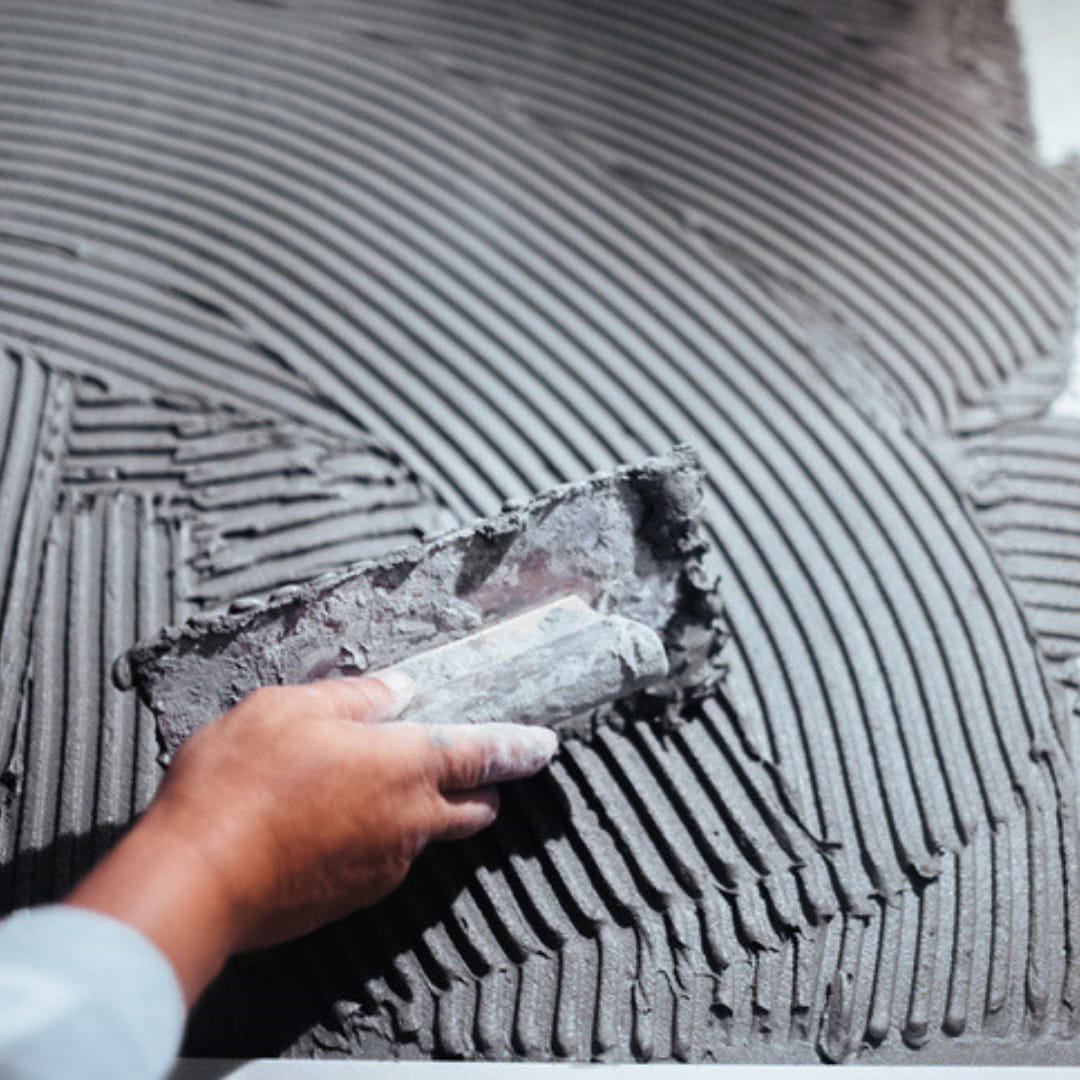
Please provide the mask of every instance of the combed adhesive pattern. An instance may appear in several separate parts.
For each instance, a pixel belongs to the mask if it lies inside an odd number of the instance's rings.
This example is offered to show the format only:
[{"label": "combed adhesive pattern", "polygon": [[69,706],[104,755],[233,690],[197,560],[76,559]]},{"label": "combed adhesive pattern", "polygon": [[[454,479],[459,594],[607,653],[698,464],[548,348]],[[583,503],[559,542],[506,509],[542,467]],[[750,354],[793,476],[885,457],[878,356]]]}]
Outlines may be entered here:
[{"label": "combed adhesive pattern", "polygon": [[512,498],[689,441],[707,468],[706,527],[720,557],[729,630],[724,687],[664,734],[643,719],[564,746],[549,773],[507,791],[499,822],[473,842],[430,850],[390,900],[298,943],[234,960],[194,1014],[186,1049],[194,1054],[771,1061],[1079,1060],[1080,882],[1071,704],[1075,690],[1079,458],[1064,449],[1071,427],[1042,417],[1065,373],[1075,305],[1076,191],[1036,161],[1027,132],[1015,41],[997,6],[822,2],[431,4],[304,0],[275,4],[2,1],[0,47],[0,649],[9,678],[0,691],[0,747],[4,748],[0,891],[8,908],[58,896],[149,799],[160,776],[152,717],[108,678],[112,659],[165,624],[236,605],[489,512]]}]

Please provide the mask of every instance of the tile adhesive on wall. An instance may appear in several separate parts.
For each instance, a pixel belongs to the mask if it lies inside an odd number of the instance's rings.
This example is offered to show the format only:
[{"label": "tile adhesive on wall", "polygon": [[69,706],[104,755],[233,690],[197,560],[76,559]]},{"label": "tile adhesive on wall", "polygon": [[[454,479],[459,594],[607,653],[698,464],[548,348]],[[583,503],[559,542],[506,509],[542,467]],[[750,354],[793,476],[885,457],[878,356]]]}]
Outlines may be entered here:
[{"label": "tile adhesive on wall", "polygon": [[1034,152],[1015,37],[995,0],[787,0],[561,2],[0,0],[0,762],[0,896],[5,909],[58,896],[148,800],[160,775],[152,716],[108,678],[113,657],[163,625],[260,595],[494,510],[505,500],[688,440],[707,468],[706,524],[721,559],[729,630],[724,688],[666,736],[644,721],[565,746],[547,774],[507,791],[500,822],[472,842],[429,850],[392,900],[296,943],[234,960],[192,1018],[189,1054],[697,1060],[1080,1060],[1080,878],[1075,757],[1080,644],[1080,420],[1044,414],[1065,378],[1076,303],[1076,173],[1041,166]]}]

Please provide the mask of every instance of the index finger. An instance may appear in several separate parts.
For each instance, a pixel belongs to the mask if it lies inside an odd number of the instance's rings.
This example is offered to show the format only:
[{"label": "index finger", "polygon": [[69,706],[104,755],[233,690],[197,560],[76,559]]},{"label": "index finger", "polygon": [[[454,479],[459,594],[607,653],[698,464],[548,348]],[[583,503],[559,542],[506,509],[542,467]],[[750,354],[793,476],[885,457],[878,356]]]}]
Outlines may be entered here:
[{"label": "index finger", "polygon": [[302,685],[302,689],[316,698],[321,709],[358,723],[380,723],[392,720],[401,714],[411,701],[415,688],[406,674],[392,670],[373,675],[358,677],[344,677],[322,680]]},{"label": "index finger", "polygon": [[558,738],[554,731],[546,727],[506,723],[474,724],[432,724],[425,728],[435,752],[435,765],[439,789],[444,792],[462,791],[497,783],[529,777],[538,772],[550,762],[558,747]]}]

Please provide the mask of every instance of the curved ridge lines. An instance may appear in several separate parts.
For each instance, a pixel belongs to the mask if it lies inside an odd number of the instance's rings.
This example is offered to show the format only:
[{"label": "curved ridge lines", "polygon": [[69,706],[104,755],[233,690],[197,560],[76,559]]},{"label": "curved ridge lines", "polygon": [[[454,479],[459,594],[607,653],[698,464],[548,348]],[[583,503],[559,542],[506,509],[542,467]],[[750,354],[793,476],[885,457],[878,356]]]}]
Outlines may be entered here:
[{"label": "curved ridge lines", "polygon": [[[663,46],[657,59],[657,42],[667,43],[680,33],[680,16],[665,12],[663,33],[649,35],[631,18],[621,20],[617,27],[589,17],[587,10],[554,8],[530,15],[530,26],[542,26],[549,39],[574,36],[575,52],[548,48],[534,57],[526,53],[512,70],[497,58],[514,36],[513,15],[474,26],[465,19],[443,22],[407,13],[395,17],[394,42],[422,52],[431,44],[430,61],[463,78],[480,82],[486,92],[530,110],[529,114],[547,118],[572,142],[581,133],[603,145],[623,130],[641,151],[652,151],[654,163],[648,166],[661,188],[674,183],[680,174],[691,178],[681,188],[680,204],[692,229],[701,216],[694,208],[724,176],[744,151],[751,170],[722,188],[723,197],[704,205],[722,214],[724,206],[763,194],[769,197],[756,206],[756,217],[770,216],[777,201],[786,211],[775,218],[781,230],[792,228],[803,213],[803,202],[815,206],[846,174],[855,180],[843,196],[826,201],[814,224],[828,231],[830,215],[844,219],[848,198],[859,204],[856,230],[839,230],[835,235],[838,256],[845,245],[870,230],[876,246],[890,245],[889,233],[900,229],[903,243],[889,249],[889,259],[901,268],[887,293],[915,286],[924,274],[923,260],[930,260],[934,292],[946,291],[954,280],[958,288],[940,307],[926,297],[903,308],[908,319],[932,314],[948,320],[973,303],[980,311],[974,320],[967,318],[966,332],[980,334],[1000,318],[1012,318],[1013,293],[1023,293],[1037,310],[1044,302],[1043,290],[1062,291],[1061,279],[1033,287],[1017,279],[997,281],[997,303],[990,304],[978,281],[982,274],[995,275],[999,267],[973,265],[964,244],[978,251],[999,226],[996,220],[974,230],[957,208],[971,201],[959,192],[971,184],[971,170],[950,169],[958,187],[936,199],[928,184],[901,192],[888,172],[881,173],[877,188],[880,156],[869,155],[854,167],[849,156],[872,144],[886,160],[899,151],[895,138],[875,144],[881,122],[881,88],[876,88],[874,112],[867,111],[855,142],[846,131],[844,141],[822,152],[817,147],[829,141],[837,110],[824,111],[817,104],[823,80],[828,83],[830,73],[817,66],[796,97],[787,86],[799,76],[792,70],[791,49],[762,70],[768,75],[743,95],[743,84],[753,77],[755,53],[776,31],[775,11],[757,16],[761,23],[734,48],[719,34],[700,36],[683,47],[698,54],[697,64],[667,64]],[[1017,237],[988,258],[994,264],[1010,249],[1025,261],[1031,237]],[[609,150],[599,158],[606,167],[633,170],[634,151],[625,156]],[[923,130],[906,132],[916,142],[911,164],[921,163],[931,151]],[[1010,345],[1001,339],[989,350],[1005,363],[1008,350],[1017,348],[1019,325],[1013,320]],[[738,127],[727,130],[724,115],[738,107],[744,102]],[[723,236],[754,229],[755,220],[743,217],[738,227],[720,230]],[[988,342],[966,352],[967,362],[979,365]],[[862,251],[861,274],[877,257],[874,249]],[[958,261],[968,265],[958,280],[946,269]],[[773,99],[799,105],[794,109],[769,109]],[[1029,167],[1025,186],[1040,185],[1040,177]],[[1061,295],[1060,321],[1071,299],[1068,288]],[[828,169],[814,169],[810,162],[822,153]],[[1064,209],[1062,197],[1046,192],[1041,195]],[[345,28],[358,22],[353,15],[338,15]],[[860,89],[851,85],[840,111]],[[933,232],[936,243],[924,247],[923,234]],[[764,116],[771,125],[765,136],[758,134]],[[907,259],[906,247],[920,252],[922,259]],[[711,17],[721,22],[732,15],[727,9]],[[445,49],[448,36],[459,48],[452,54]],[[752,246],[745,235],[738,246],[744,253]],[[1000,154],[1002,143],[996,139],[988,153]],[[941,184],[941,163],[936,161],[935,183]],[[702,126],[699,116],[708,109],[709,127]],[[881,294],[875,305],[888,305],[891,297]],[[820,236],[813,252],[820,259],[823,253]],[[929,195],[932,201],[925,211],[918,204]],[[907,169],[906,157],[890,165]],[[786,251],[787,266],[799,255]],[[1060,245],[1065,235],[1058,233],[1051,246]],[[654,78],[658,66],[663,73],[663,82]],[[799,125],[816,124],[805,134]],[[598,21],[602,22],[602,35],[593,29]],[[1012,200],[1004,214],[1016,212]],[[701,168],[691,175],[695,162],[702,162]],[[700,62],[706,54],[710,60],[707,68]],[[769,175],[780,181],[770,187]],[[931,139],[937,129],[924,131]],[[888,262],[882,268],[888,281]],[[940,226],[947,219],[952,230]],[[612,59],[617,46],[618,64]],[[744,148],[747,137],[755,142]],[[678,141],[681,126],[686,134]]]},{"label": "curved ridge lines", "polygon": [[[412,316],[418,319],[430,318],[430,311],[436,307],[437,296],[425,307],[421,305],[412,309]],[[288,204],[279,201],[275,208],[275,212],[285,217],[291,212]],[[523,489],[520,483],[511,482],[502,484],[504,490],[519,491]],[[497,413],[492,410],[488,410],[489,418],[495,422],[501,422]],[[230,220],[230,227],[235,230],[238,226],[239,219],[234,215]],[[365,242],[369,244],[381,243],[369,234],[364,237]],[[133,191],[128,193],[134,198],[136,193]],[[187,198],[192,198],[191,193],[187,192]],[[536,486],[535,481],[531,481],[531,486]],[[319,229],[323,229],[320,223]],[[309,223],[313,220],[309,218]]]},{"label": "curved ridge lines", "polygon": [[1076,566],[1080,553],[1080,456],[1076,451],[1080,422],[1072,416],[1058,416],[1017,423],[968,441],[964,449],[961,465],[976,512],[1016,590],[1045,656],[1054,663],[1064,663],[1080,655],[1080,596]]},{"label": "curved ridge lines", "polygon": [[[653,106],[639,97],[634,100],[634,116],[625,122],[610,102],[625,99],[616,88],[605,103],[594,80],[586,97],[573,83],[577,72],[560,68],[558,81],[550,79],[550,61],[543,65],[543,79],[540,66],[520,93],[528,97],[539,118],[554,125],[572,141],[583,132],[599,144],[607,143],[609,147],[605,164],[633,181],[637,169],[642,182],[658,192],[678,187],[676,198],[690,228],[702,228],[706,225],[701,215],[716,211],[719,206],[742,199],[758,199],[754,214],[764,226],[764,219],[773,216],[778,246],[777,262],[786,266],[792,262],[793,252],[783,248],[798,247],[798,235],[792,237],[793,245],[784,244],[783,233],[792,229],[804,215],[818,229],[830,229],[828,221],[823,218],[816,194],[844,182],[833,173],[811,168],[807,159],[815,155],[816,144],[792,131],[780,144],[789,143],[791,152],[799,151],[805,179],[813,179],[816,186],[797,193],[784,190],[792,178],[790,172],[783,172],[783,158],[767,173],[762,164],[776,148],[767,139],[754,139],[751,116],[760,124],[761,104],[759,96],[752,111],[745,104],[741,113],[731,117],[741,135],[737,140],[731,136],[736,133],[721,129],[716,136],[717,147],[723,145],[724,157],[717,153],[703,160],[699,130],[693,143],[688,129],[684,142],[675,142],[671,134],[680,117],[671,110],[671,96],[659,106]],[[847,211],[842,199],[853,199],[863,214],[858,219],[862,229],[879,212],[876,202],[864,201],[860,188],[851,186],[831,193],[837,196],[825,209],[843,219]],[[933,214],[917,216],[918,230],[908,229],[902,240],[916,251],[922,244],[922,230],[936,228]],[[907,224],[903,216],[890,218],[883,212],[874,236],[878,245],[889,245],[888,233]],[[902,277],[892,281],[892,288],[901,292],[912,287],[922,264],[913,259],[914,265],[907,265]],[[752,171],[742,166],[738,174],[728,178],[723,175],[739,165],[732,160],[735,152],[749,139],[751,143],[746,155],[753,163]],[[980,301],[976,289],[969,288],[966,294],[958,294],[945,304],[944,317],[948,318],[953,308]],[[490,60],[485,68],[470,64],[459,72],[456,66],[449,70],[465,77],[484,79],[491,66]],[[724,100],[719,103],[722,109],[738,108],[737,87],[726,81]],[[724,186],[723,196],[701,205],[700,200],[708,195],[710,185],[718,173]],[[518,92],[519,87],[498,69],[490,80],[495,88],[506,81],[508,93]],[[648,141],[635,134],[645,116],[656,130],[656,135]],[[619,130],[627,141],[624,154],[609,144]],[[908,259],[902,247],[893,247],[889,254],[903,266]],[[875,249],[863,248],[862,262],[874,262],[878,256]],[[587,127],[582,108],[595,107],[596,115]],[[942,264],[953,254],[946,248],[934,252]],[[620,52],[620,74],[627,70],[626,53]],[[835,239],[842,233],[847,244],[853,242],[849,229],[841,229]],[[774,250],[776,245],[758,242],[758,251]],[[984,312],[991,325],[999,318],[999,313]],[[864,170],[858,176],[864,187],[871,178]],[[953,280],[945,265],[940,265],[947,281]],[[974,358],[984,346],[980,346],[968,353]],[[890,192],[883,184],[881,194],[887,199]],[[981,268],[969,267],[977,277]],[[402,37],[411,43],[407,28]],[[714,124],[723,121],[713,112]],[[804,200],[811,204],[805,212],[802,204]],[[599,101],[605,107],[602,111],[594,105]],[[630,163],[635,157],[641,164],[637,166]],[[668,141],[660,142],[661,130]],[[844,163],[832,160],[833,167]],[[745,183],[752,174],[754,183]],[[1002,293],[1007,304],[1011,297]],[[1014,341],[1017,325],[1013,322]],[[843,242],[838,250],[843,254]]]},{"label": "curved ridge lines", "polygon": [[[238,961],[202,1006],[189,1035],[193,1052],[669,1059],[896,1057],[969,1039],[1033,1040],[1073,1030],[1080,970],[1080,891],[1074,780],[1060,688],[1040,659],[1065,657],[1078,581],[1068,556],[1075,461],[989,429],[1019,408],[1035,412],[1052,394],[1073,297],[1073,216],[1063,184],[1034,164],[1028,147],[934,85],[906,85],[826,25],[770,5],[566,6],[458,5],[452,18],[419,5],[297,3],[297,10],[208,4],[5,3],[0,98],[0,329],[46,355],[24,370],[59,389],[41,506],[23,559],[0,524],[0,568],[24,582],[0,594],[0,649],[20,651],[30,679],[0,701],[18,781],[0,816],[0,891],[9,905],[54,895],[151,793],[157,776],[150,719],[101,674],[130,639],[201,609],[235,602],[431,532],[518,494],[685,438],[700,447],[709,477],[705,520],[722,559],[732,640],[726,689],[666,736],[641,721],[565,748],[549,775],[508,794],[496,829],[466,846],[429,852],[394,900],[299,945]],[[5,455],[0,494],[26,486]],[[66,683],[33,678],[68,655]],[[0,364],[0,391],[25,377]],[[42,417],[40,385],[23,413]]]},{"label": "curved ridge lines", "polygon": [[[1014,290],[1002,290],[998,293],[1001,297],[1000,305],[1003,309],[1008,307],[1009,298]],[[908,311],[909,318],[922,318],[921,309],[916,305]],[[1013,250],[1025,250],[1026,245],[1014,245]],[[1011,265],[1013,260],[996,260],[999,262],[1005,262],[1005,265]],[[976,296],[979,292],[979,289],[972,289],[968,291]]]}]

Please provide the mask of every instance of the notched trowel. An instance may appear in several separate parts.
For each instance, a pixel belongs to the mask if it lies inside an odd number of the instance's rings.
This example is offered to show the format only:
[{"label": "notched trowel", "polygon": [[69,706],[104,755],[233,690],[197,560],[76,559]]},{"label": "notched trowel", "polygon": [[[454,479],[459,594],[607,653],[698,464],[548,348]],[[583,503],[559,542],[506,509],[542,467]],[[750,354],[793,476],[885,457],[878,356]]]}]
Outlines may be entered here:
[{"label": "notched trowel", "polygon": [[684,699],[709,692],[722,675],[718,657],[723,641],[717,561],[700,524],[703,474],[695,452],[679,445],[666,454],[550,490],[497,515],[403,550],[276,593],[263,603],[240,602],[223,615],[199,616],[137,646],[118,660],[115,675],[120,686],[134,685],[155,713],[167,755],[188,736],[257,687],[400,668],[412,677],[418,691],[402,718],[422,722],[537,721],[567,732],[588,733],[598,723],[645,715],[674,722]]}]

